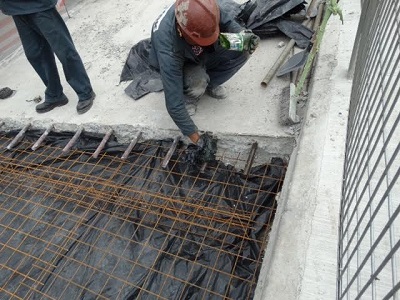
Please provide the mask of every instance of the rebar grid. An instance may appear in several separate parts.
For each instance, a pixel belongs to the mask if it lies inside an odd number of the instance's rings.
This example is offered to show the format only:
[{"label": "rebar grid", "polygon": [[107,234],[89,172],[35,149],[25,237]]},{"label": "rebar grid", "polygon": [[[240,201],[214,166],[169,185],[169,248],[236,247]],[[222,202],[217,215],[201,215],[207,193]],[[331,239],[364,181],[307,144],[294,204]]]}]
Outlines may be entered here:
[{"label": "rebar grid", "polygon": [[387,0],[377,1],[365,0],[362,4],[362,13],[355,50],[353,57],[357,57],[349,116],[349,120],[341,213],[340,222],[339,248],[338,299],[399,299],[400,275],[398,264],[400,257],[400,186],[398,180],[400,173],[399,141],[400,137],[399,125],[400,117],[399,99],[400,95],[400,28],[398,16],[400,12],[400,2]]},{"label": "rebar grid", "polygon": [[[132,155],[125,159],[120,159],[123,149],[103,151],[95,159],[89,150],[74,149],[67,153],[62,153],[63,145],[45,144],[35,151],[31,151],[32,141],[25,138],[14,150],[0,152],[0,298],[21,299],[203,299],[251,299],[256,285],[269,230],[272,225],[276,204],[275,198],[283,183],[286,165],[279,162],[253,168],[247,176],[239,172],[235,166],[226,166],[221,162],[225,159],[243,164],[240,154],[236,157],[222,157],[213,164],[208,164],[204,173],[183,164],[184,147],[175,151],[166,169],[160,166],[169,144],[144,142],[134,148]],[[0,148],[4,150],[11,141],[11,137],[0,136]]]}]

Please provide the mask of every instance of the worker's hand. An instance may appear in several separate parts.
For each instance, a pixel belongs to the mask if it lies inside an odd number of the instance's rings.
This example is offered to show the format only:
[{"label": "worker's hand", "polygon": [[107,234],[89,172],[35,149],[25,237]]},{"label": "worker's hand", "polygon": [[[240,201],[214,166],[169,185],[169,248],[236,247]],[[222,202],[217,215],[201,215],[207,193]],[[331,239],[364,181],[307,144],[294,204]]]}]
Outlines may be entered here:
[{"label": "worker's hand", "polygon": [[250,54],[254,53],[254,52],[257,48],[259,44],[260,40],[260,37],[255,34],[254,33],[251,37],[250,43],[249,46],[249,52]]},{"label": "worker's hand", "polygon": [[249,39],[248,49],[247,49],[250,54],[254,53],[258,46],[260,41],[260,37],[253,33],[252,30],[248,29],[244,30],[240,33],[250,34]]},{"label": "worker's hand", "polygon": [[202,134],[195,144],[191,144],[187,147],[185,160],[192,164],[209,162],[215,160],[215,155],[217,148],[217,140],[209,134],[205,133],[206,134]]}]

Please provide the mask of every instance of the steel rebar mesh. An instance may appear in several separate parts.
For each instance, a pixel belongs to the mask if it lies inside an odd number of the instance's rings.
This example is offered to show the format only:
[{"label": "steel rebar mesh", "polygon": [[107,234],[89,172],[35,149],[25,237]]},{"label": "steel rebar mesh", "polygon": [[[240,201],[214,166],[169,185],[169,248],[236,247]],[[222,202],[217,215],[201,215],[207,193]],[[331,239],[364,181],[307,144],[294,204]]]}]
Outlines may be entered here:
[{"label": "steel rebar mesh", "polygon": [[[208,165],[203,173],[183,163],[184,147],[177,149],[165,170],[159,165],[171,143],[151,141],[139,143],[126,161],[120,159],[124,147],[113,143],[94,160],[91,156],[95,149],[93,145],[81,143],[68,153],[61,153],[63,143],[57,142],[58,138],[49,136],[50,141],[35,151],[30,150],[33,139],[25,138],[13,151],[0,150],[0,299],[221,299],[251,299],[256,285],[266,245],[268,231],[271,227],[276,207],[276,196],[283,183],[286,167],[282,160],[274,159],[268,164],[252,168],[249,176],[244,176],[233,166],[227,166],[219,160]],[[0,135],[0,149],[5,149],[12,139],[11,135]],[[239,156],[228,160],[241,163]],[[72,136],[67,134],[65,141]]]},{"label": "steel rebar mesh", "polygon": [[365,0],[362,4],[362,12],[355,51],[353,58],[357,57],[349,116],[346,156],[344,172],[345,176],[340,221],[339,262],[338,281],[338,299],[399,299],[400,281],[399,261],[400,257],[400,185],[398,180],[400,172],[400,132],[399,128],[400,114],[399,98],[400,94],[400,27],[399,23],[400,1],[386,0],[379,1]]}]

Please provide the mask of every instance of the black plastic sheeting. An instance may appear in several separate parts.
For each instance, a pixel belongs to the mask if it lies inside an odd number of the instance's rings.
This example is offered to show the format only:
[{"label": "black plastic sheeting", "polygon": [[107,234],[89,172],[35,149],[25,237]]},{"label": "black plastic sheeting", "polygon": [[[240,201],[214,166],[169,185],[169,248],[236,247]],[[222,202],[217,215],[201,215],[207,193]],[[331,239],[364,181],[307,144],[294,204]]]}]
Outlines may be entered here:
[{"label": "black plastic sheeting", "polygon": [[255,0],[256,6],[246,22],[246,26],[251,29],[255,29],[262,25],[282,17],[287,17],[293,14],[299,13],[303,8],[304,10],[306,1],[302,0]]},{"label": "black plastic sheeting", "polygon": [[120,76],[120,82],[132,80],[132,81],[125,90],[125,93],[134,99],[137,100],[149,93],[154,92],[159,92],[163,90],[163,83],[159,71],[152,67],[148,61],[150,46],[151,48],[151,43],[150,38],[140,41],[131,48]]},{"label": "black plastic sheeting", "polygon": [[[250,0],[238,7],[240,7],[239,11],[235,9],[230,10],[233,18],[234,18],[245,27],[250,29],[262,38],[266,38],[281,33],[294,40],[299,48],[306,48],[309,44],[314,31],[298,22],[290,20],[291,15],[297,14],[304,10],[306,2],[302,0]],[[228,7],[232,7],[233,0],[220,0],[220,5]]]},{"label": "black plastic sheeting", "polygon": [[[274,196],[280,189],[286,168],[282,158],[273,158],[270,164],[253,167],[248,178],[232,167],[219,161],[211,162],[202,174],[198,166],[189,165],[179,160],[184,145],[180,143],[166,170],[159,167],[173,141],[149,141],[137,144],[126,161],[119,160],[126,147],[112,137],[98,160],[91,157],[103,137],[84,132],[71,152],[63,155],[61,151],[74,133],[50,133],[43,146],[34,152],[30,148],[42,132],[28,131],[22,143],[10,151],[4,150],[16,132],[0,133],[0,299],[10,299],[11,295],[25,299],[163,299],[252,299],[260,269],[265,237],[265,224],[273,218]],[[198,227],[177,221],[181,216],[173,211],[166,213],[161,207],[165,207],[165,197],[182,200],[181,207],[190,207],[204,200],[204,207],[225,206],[220,212],[232,210],[254,214],[250,227],[246,229],[211,220],[208,224],[194,214],[184,217]],[[139,210],[118,204],[118,195],[134,202],[142,193],[158,195],[157,197],[143,197]],[[149,206],[159,203],[160,209],[145,213],[146,200]],[[96,178],[95,184],[88,184],[90,178]],[[64,187],[66,182],[76,188]],[[212,226],[215,230],[205,229]]]}]

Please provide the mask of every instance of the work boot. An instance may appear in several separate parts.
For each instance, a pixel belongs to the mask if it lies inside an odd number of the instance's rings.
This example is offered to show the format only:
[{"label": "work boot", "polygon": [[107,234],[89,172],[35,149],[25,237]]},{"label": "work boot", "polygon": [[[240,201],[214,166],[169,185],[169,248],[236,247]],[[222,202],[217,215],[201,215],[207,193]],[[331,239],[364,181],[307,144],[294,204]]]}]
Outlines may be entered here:
[{"label": "work boot", "polygon": [[57,107],[66,105],[68,103],[68,99],[64,93],[60,100],[52,102],[50,102],[46,101],[36,106],[36,112],[39,113],[45,113],[50,111]]},{"label": "work boot", "polygon": [[82,114],[86,112],[92,107],[94,99],[95,99],[96,95],[94,91],[92,91],[91,94],[90,98],[89,98],[86,100],[82,100],[78,101],[77,108],[77,110],[78,114]]},{"label": "work boot", "polygon": [[206,93],[211,97],[217,99],[223,99],[227,97],[227,92],[225,87],[220,85],[219,86],[213,87],[208,86],[206,90]]}]

